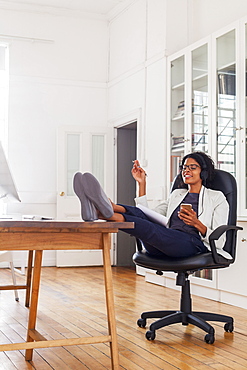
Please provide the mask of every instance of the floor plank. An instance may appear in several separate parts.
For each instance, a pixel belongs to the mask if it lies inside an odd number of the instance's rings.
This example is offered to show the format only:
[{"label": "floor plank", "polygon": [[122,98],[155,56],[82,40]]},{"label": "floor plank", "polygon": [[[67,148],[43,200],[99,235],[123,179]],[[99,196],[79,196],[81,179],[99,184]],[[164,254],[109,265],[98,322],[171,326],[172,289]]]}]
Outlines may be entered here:
[{"label": "floor plank", "polygon": [[[145,340],[145,329],[137,327],[136,322],[142,312],[160,308],[165,309],[178,309],[180,302],[180,292],[145,282],[144,278],[136,275],[133,269],[118,267],[113,267],[113,279],[120,362],[120,370],[174,370],[227,369],[241,370],[247,368],[247,329],[246,310],[194,296],[193,301],[193,309],[199,311],[211,311],[233,316],[235,320],[235,329],[233,333],[225,333],[221,323],[212,323],[216,331],[216,342],[212,345],[207,344],[203,341],[205,333],[192,325],[184,326],[177,324],[158,330],[154,341]],[[44,267],[42,271],[40,295],[37,324],[38,331],[48,339],[56,339],[107,334],[107,328],[105,298],[103,279],[103,269],[99,267],[67,268]],[[92,345],[70,346],[59,348],[34,350],[33,362],[25,362],[24,351],[11,351],[4,353],[0,353],[0,369],[17,370],[15,369],[28,370],[32,369],[45,370],[53,369],[58,370],[100,370],[111,369],[109,344],[103,343]],[[15,302],[13,291],[0,291],[0,343],[17,342],[24,341],[26,336],[28,310],[25,306],[24,291],[19,292],[20,302]],[[11,278],[8,269],[0,269],[1,284],[8,283]],[[24,283],[24,277],[17,275],[18,283]],[[149,320],[148,325],[153,321]]]}]

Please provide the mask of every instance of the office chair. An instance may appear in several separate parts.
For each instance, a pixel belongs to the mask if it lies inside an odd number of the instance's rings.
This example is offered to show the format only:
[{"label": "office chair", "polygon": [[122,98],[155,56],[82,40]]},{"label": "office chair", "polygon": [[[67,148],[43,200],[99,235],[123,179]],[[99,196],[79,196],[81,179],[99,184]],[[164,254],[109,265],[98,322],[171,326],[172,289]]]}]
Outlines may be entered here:
[{"label": "office chair", "polygon": [[[207,269],[215,269],[226,268],[235,261],[236,249],[236,236],[238,230],[242,230],[242,228],[236,226],[236,216],[237,190],[235,178],[229,173],[222,170],[216,170],[215,177],[211,188],[215,190],[219,190],[223,192],[229,204],[229,213],[228,224],[220,226],[212,232],[209,239],[211,251],[206,253],[201,254],[186,258],[157,257],[151,256],[143,249],[141,241],[137,239],[137,252],[133,255],[133,260],[136,265],[155,270],[158,275],[162,275],[164,271],[171,271],[177,274],[176,281],[176,285],[181,286],[182,288],[180,304],[180,311],[157,311],[145,312],[141,314],[141,318],[137,322],[138,326],[144,328],[148,318],[160,318],[150,325],[149,329],[146,333],[147,340],[154,340],[156,335],[155,331],[160,328],[177,323],[184,325],[192,324],[200,328],[206,332],[204,340],[209,344],[213,344],[215,339],[215,329],[206,321],[214,321],[225,322],[224,330],[231,333],[234,329],[232,317],[215,313],[197,312],[192,312],[192,305],[189,276],[198,270]],[[233,258],[227,259],[217,253],[215,243],[219,238],[226,231],[226,240],[224,248]],[[173,183],[172,190],[179,188],[179,174]]]}]

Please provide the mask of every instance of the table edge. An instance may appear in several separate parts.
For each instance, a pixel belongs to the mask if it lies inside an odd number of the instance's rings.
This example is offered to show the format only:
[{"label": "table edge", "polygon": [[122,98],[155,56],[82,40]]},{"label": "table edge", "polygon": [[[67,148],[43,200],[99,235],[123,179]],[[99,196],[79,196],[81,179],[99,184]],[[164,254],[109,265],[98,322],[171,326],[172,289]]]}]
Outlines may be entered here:
[{"label": "table edge", "polygon": [[8,220],[0,221],[0,233],[1,229],[12,228],[30,228],[53,229],[59,229],[63,228],[70,229],[77,229],[98,230],[100,229],[107,232],[107,230],[118,229],[134,228],[134,222],[107,222],[95,221],[91,222],[77,221],[61,221],[57,220],[47,221],[32,221]]}]

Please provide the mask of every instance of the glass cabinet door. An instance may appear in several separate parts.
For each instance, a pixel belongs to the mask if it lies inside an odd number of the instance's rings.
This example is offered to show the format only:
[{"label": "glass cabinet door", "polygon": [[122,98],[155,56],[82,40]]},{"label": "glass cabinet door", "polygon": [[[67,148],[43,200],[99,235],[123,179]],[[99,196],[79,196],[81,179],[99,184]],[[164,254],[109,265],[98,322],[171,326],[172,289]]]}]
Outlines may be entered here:
[{"label": "glass cabinet door", "polygon": [[206,44],[192,51],[192,100],[191,104],[192,110],[192,125],[191,129],[192,135],[192,151],[198,151],[208,152],[208,45]]},{"label": "glass cabinet door", "polygon": [[247,217],[247,23],[246,18],[232,25],[226,30],[217,32],[197,43],[188,47],[173,55],[168,57],[169,66],[168,73],[168,93],[167,130],[170,136],[170,145],[168,145],[167,160],[168,173],[167,190],[178,172],[182,157],[189,152],[200,151],[207,153],[212,157],[217,168],[224,170],[232,174],[237,180],[239,192],[238,209],[238,217]]},{"label": "glass cabinet door", "polygon": [[170,156],[171,162],[171,166],[170,181],[172,181],[179,171],[179,167],[181,159],[184,155],[184,130],[185,108],[185,74],[184,70],[185,66],[184,55],[171,62],[171,127],[171,152]]},{"label": "glass cabinet door", "polygon": [[225,170],[231,173],[235,176],[236,174],[236,98],[236,71],[235,30],[233,30],[217,38],[217,78],[218,82],[217,97],[217,160],[218,168]]},{"label": "glass cabinet door", "polygon": [[[208,44],[206,44],[192,51],[191,59],[192,77],[192,86],[191,84],[192,92],[192,100],[191,104],[192,114],[191,126],[192,140],[192,151],[197,151],[208,152],[208,99],[208,52]],[[208,269],[195,272],[193,275],[198,278],[202,278],[208,280],[213,280],[212,270]]]}]

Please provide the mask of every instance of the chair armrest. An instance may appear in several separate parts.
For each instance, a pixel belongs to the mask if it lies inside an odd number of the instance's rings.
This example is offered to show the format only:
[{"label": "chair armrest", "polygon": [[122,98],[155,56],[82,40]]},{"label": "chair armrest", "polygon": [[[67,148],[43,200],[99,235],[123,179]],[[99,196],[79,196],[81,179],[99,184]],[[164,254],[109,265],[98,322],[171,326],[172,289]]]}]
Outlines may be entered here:
[{"label": "chair armrest", "polygon": [[141,240],[137,238],[136,239],[136,246],[138,251],[141,252],[143,250],[143,246]]},{"label": "chair armrest", "polygon": [[243,230],[243,228],[238,226],[232,225],[221,225],[212,232],[209,237],[209,241],[210,247],[213,257],[215,263],[220,263],[220,259],[216,249],[215,240],[218,240],[222,234],[230,230],[234,230],[234,234],[236,234],[238,230]]}]

